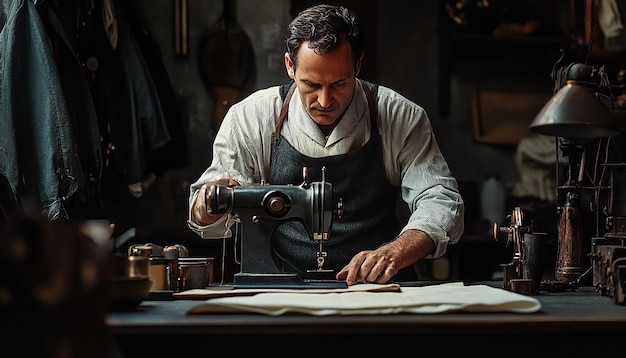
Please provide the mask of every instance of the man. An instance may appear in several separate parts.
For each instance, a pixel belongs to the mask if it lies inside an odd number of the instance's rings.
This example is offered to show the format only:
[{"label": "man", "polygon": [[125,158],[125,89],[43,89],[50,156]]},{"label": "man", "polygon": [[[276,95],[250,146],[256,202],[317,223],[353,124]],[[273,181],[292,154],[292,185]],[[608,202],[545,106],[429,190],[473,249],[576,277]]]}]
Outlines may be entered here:
[{"label": "man", "polygon": [[[352,285],[358,282],[384,283],[417,279],[412,265],[422,258],[437,258],[444,254],[448,244],[457,242],[463,231],[464,204],[458,190],[458,185],[441,153],[424,109],[388,88],[367,83],[357,78],[363,59],[362,32],[354,14],[344,7],[320,5],[302,11],[288,26],[286,38],[287,52],[284,57],[287,72],[293,83],[288,94],[281,93],[281,85],[260,90],[230,107],[215,138],[212,164],[190,188],[190,211],[188,223],[191,229],[204,238],[229,236],[233,219],[229,214],[215,215],[208,212],[205,197],[212,185],[245,185],[264,182],[271,184],[301,184],[303,166],[309,168],[310,182],[321,180],[321,166],[327,167],[326,180],[334,186],[334,196],[343,198],[344,216],[339,220],[333,220],[330,239],[324,243],[328,256],[324,265],[337,271],[336,278]],[[286,272],[300,272],[310,267],[319,245],[309,237],[304,229],[292,226],[286,229],[277,231],[274,250],[283,263]],[[397,222],[396,198],[401,194],[412,214],[403,227]]]}]

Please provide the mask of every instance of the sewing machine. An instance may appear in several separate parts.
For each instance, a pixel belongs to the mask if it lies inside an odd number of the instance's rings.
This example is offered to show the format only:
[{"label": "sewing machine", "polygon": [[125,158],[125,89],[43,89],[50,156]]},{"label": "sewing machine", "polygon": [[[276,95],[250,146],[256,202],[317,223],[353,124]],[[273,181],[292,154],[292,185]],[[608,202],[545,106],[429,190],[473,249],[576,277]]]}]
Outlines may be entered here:
[{"label": "sewing machine", "polygon": [[[334,276],[334,271],[324,268],[324,261],[328,254],[324,249],[324,242],[328,240],[335,206],[339,219],[342,215],[342,203],[341,198],[333,208],[333,185],[325,181],[326,167],[322,168],[322,181],[309,183],[307,167],[303,171],[303,182],[299,185],[277,185],[263,184],[232,187],[222,186],[212,186],[207,195],[207,207],[211,213],[220,214],[233,211],[241,222],[241,254],[240,271],[234,275],[234,288],[330,288],[347,287],[345,282],[329,278]],[[311,239],[317,242],[319,247],[316,257],[311,257],[311,268],[307,270],[306,275],[284,272],[278,264],[276,254],[272,245],[272,234],[279,225],[290,220],[298,220],[304,225]]]}]

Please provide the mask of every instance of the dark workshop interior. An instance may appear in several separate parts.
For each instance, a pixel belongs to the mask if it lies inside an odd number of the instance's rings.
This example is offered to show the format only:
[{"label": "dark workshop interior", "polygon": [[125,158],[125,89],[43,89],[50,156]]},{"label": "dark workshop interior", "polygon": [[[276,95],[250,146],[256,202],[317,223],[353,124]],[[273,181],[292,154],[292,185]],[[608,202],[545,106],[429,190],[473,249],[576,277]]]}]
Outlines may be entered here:
[{"label": "dark workshop interior", "polygon": [[[401,0],[333,1],[291,0],[0,0],[0,50],[15,40],[35,43],[36,32],[14,34],[3,26],[12,22],[8,15],[15,4],[30,1],[39,14],[43,31],[50,36],[42,42],[49,44],[57,62],[24,58],[0,63],[0,122],[9,115],[29,129],[28,114],[14,114],[24,107],[33,117],[44,112],[37,98],[54,90],[43,66],[30,73],[27,67],[37,62],[58,68],[58,82],[72,89],[66,97],[68,115],[82,119],[56,126],[71,126],[82,133],[76,140],[84,172],[78,173],[80,200],[70,199],[60,211],[55,203],[44,205],[28,196],[29,184],[10,180],[2,189],[0,228],[12,220],[11,189],[27,188],[19,208],[31,213],[42,212],[44,217],[26,221],[17,228],[31,236],[46,235],[37,254],[59,257],[67,264],[58,269],[77,280],[74,269],[85,259],[101,260],[76,228],[84,221],[105,222],[115,252],[124,254],[134,246],[183,247],[191,257],[211,257],[211,285],[230,281],[239,268],[232,239],[202,239],[188,228],[189,187],[211,163],[213,140],[228,106],[257,90],[289,81],[284,64],[284,28],[299,11],[320,3],[344,5],[357,13],[365,29],[365,56],[360,77],[393,89],[426,109],[443,155],[458,183],[465,205],[465,232],[441,259],[419,261],[415,266],[420,281],[507,281],[508,269],[518,260],[515,236],[536,233],[546,238],[540,280],[554,283],[560,232],[582,235],[583,270],[575,284],[596,284],[588,254],[605,243],[622,256],[626,223],[619,207],[625,200],[619,184],[624,179],[621,130],[626,120],[619,110],[625,106],[622,91],[626,66],[626,30],[617,37],[606,36],[607,20],[598,15],[598,3],[615,5],[619,16],[626,17],[626,0],[447,0],[425,1]],[[569,77],[569,64],[581,64],[593,87],[612,117],[623,121],[614,136],[578,140],[591,132],[569,136],[529,130],[532,123]],[[18,305],[33,321],[43,314],[52,321],[72,318],[92,331],[67,328],[78,345],[62,347],[62,334],[45,336],[56,324],[40,325],[32,335],[45,337],[43,347],[68,353],[49,357],[77,357],[99,345],[110,348],[109,341],[94,341],[105,327],[80,313],[80,305],[90,305],[95,312],[107,312],[104,286],[86,295],[72,298],[53,310],[29,310],[27,293]],[[75,49],[79,58],[73,58],[57,28],[69,20],[108,25],[113,19],[105,14],[117,13],[118,46],[129,55],[117,56],[113,51],[99,58],[91,57],[106,40],[96,27],[77,26]],[[208,38],[225,15],[248,41],[244,60],[227,63],[215,58],[229,50],[212,48]],[[31,173],[45,169],[49,159],[45,142],[32,149],[31,158],[0,150],[0,173],[12,178],[15,168]],[[136,81],[152,82],[148,92],[134,93],[136,103],[116,102],[127,84],[120,73],[132,73]],[[8,249],[0,258],[1,266],[12,280],[25,269],[16,264],[19,254]],[[139,114],[158,117],[158,124],[147,129],[123,116],[134,111],[155,111]],[[87,121],[109,118],[112,122],[98,134],[86,131]],[[623,304],[623,283],[611,282],[610,292],[601,291]],[[93,163],[94,143],[110,143],[102,148],[104,162]],[[7,131],[16,128],[0,123],[0,141],[12,140]],[[30,274],[41,275],[52,258],[48,257]],[[93,174],[102,169],[102,187],[93,187]],[[48,220],[70,223],[53,233]],[[12,301],[0,286],[0,304]],[[78,245],[57,244],[70,235]],[[117,141],[128,144],[125,152],[111,144]],[[618,164],[602,166],[612,154]],[[78,60],[88,76],[71,64]],[[103,358],[116,355],[102,349]],[[398,203],[398,216],[407,215]],[[142,100],[153,104],[142,109]],[[25,101],[18,94],[30,92]],[[618,149],[609,155],[609,145]],[[56,295],[50,287],[49,300]],[[11,81],[11,90],[2,86]]]},{"label": "dark workshop interior", "polygon": [[[495,1],[491,8],[472,8],[468,3],[465,24],[457,24],[445,1],[413,2],[346,1],[340,2],[355,10],[366,26],[366,49],[362,77],[396,89],[425,108],[431,119],[440,147],[460,185],[466,202],[466,238],[449,251],[451,255],[435,266],[445,270],[434,277],[445,279],[489,279],[500,271],[499,265],[510,260],[511,251],[496,242],[491,233],[491,220],[504,220],[516,203],[512,188],[521,180],[516,160],[517,145],[528,133],[527,126],[552,93],[555,84],[550,75],[563,47],[573,59],[585,54],[584,4],[567,1]],[[185,53],[176,50],[175,24],[171,1],[132,1],[136,12],[136,23],[145,26],[158,46],[177,102],[188,148],[187,163],[178,168],[179,163],[172,159],[172,167],[164,169],[139,199],[121,191],[109,210],[118,234],[136,228],[136,243],[182,244],[201,255],[221,257],[222,242],[200,240],[186,226],[188,187],[210,163],[212,138],[215,131],[214,97],[203,76],[201,42],[221,14],[221,1],[190,2]],[[317,1],[279,1],[267,0],[256,6],[240,0],[236,5],[237,20],[250,38],[254,48],[254,65],[245,79],[239,97],[258,89],[287,81],[283,60],[283,29],[293,14]],[[505,192],[494,209],[481,208],[481,187],[492,178],[498,179],[493,188]],[[531,205],[541,211],[537,224],[546,218],[545,231],[555,230],[547,217],[556,215],[553,204],[540,198],[527,197]],[[516,25],[535,20],[532,37],[491,36],[496,29],[515,32]],[[232,261],[226,256],[226,276],[232,275]],[[423,267],[423,275],[433,275],[431,267]],[[497,105],[501,96],[511,107]],[[578,16],[571,15],[573,3],[577,5]],[[492,215],[484,219],[481,210]],[[609,65],[604,59],[598,58],[599,63]],[[215,273],[220,275],[218,264]]]}]

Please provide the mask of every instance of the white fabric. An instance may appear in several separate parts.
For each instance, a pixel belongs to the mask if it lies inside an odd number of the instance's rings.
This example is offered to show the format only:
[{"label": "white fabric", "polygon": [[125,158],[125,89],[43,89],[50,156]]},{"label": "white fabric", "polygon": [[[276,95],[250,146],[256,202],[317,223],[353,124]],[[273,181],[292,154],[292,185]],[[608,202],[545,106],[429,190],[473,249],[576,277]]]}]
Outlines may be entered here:
[{"label": "white fabric", "polygon": [[[380,85],[378,92],[378,127],[382,138],[384,162],[387,175],[391,183],[402,187],[403,199],[410,204],[412,215],[403,230],[416,229],[427,233],[436,244],[436,250],[432,257],[437,258],[444,254],[448,243],[456,243],[463,232],[463,207],[456,180],[452,176],[435,139],[430,121],[423,108],[390,89]],[[231,107],[225,117],[215,138],[212,164],[191,187],[189,202],[191,207],[196,190],[205,182],[225,178],[236,179],[240,184],[268,182],[271,148],[271,138],[282,104],[278,86],[258,91]],[[282,135],[301,153],[314,158],[342,154],[359,148],[369,140],[371,130],[367,100],[358,80],[355,95],[341,121],[327,139],[308,114],[297,90],[294,94],[290,103],[288,117],[282,127]],[[204,238],[222,238],[229,235],[228,229],[233,223],[231,216],[223,217],[212,225],[201,227],[189,220],[189,227]]]},{"label": "white fabric", "polygon": [[118,25],[115,11],[115,7],[112,0],[104,0],[102,5],[103,17],[103,24],[107,34],[110,43],[113,49],[117,49],[118,37]]},{"label": "white fabric", "polygon": [[400,313],[431,314],[455,311],[478,312],[500,312],[531,313],[538,312],[541,308],[541,304],[536,298],[485,285],[465,285],[460,282],[452,282],[420,287],[402,287],[400,291],[386,292],[377,292],[358,290],[359,285],[351,286],[354,290],[325,293],[304,292],[307,290],[288,292],[270,292],[247,296],[235,296],[210,299],[191,308],[186,314],[229,312],[251,312],[274,316],[290,313],[300,313],[318,316],[331,315],[376,314],[396,314]]},{"label": "white fabric", "polygon": [[599,25],[604,35],[608,38],[617,37],[623,29],[619,8],[616,0],[601,0],[599,4],[598,11],[598,15]]},{"label": "white fabric", "polygon": [[531,196],[543,200],[552,202],[556,202],[556,181],[555,174],[557,157],[556,152],[557,150],[555,137],[535,134],[531,134],[521,139],[516,152],[515,158],[520,178],[519,182],[513,184],[512,194],[517,197]]}]

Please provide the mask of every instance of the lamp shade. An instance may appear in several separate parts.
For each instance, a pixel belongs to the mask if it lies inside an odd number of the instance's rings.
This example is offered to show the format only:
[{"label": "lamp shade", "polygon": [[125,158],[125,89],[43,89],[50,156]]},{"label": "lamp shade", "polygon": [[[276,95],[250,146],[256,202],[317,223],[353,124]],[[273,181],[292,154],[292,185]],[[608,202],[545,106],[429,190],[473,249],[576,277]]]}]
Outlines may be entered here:
[{"label": "lamp shade", "polygon": [[601,101],[583,85],[569,82],[560,89],[541,110],[528,128],[535,133],[567,138],[596,138],[617,135],[619,131],[618,123]]}]

